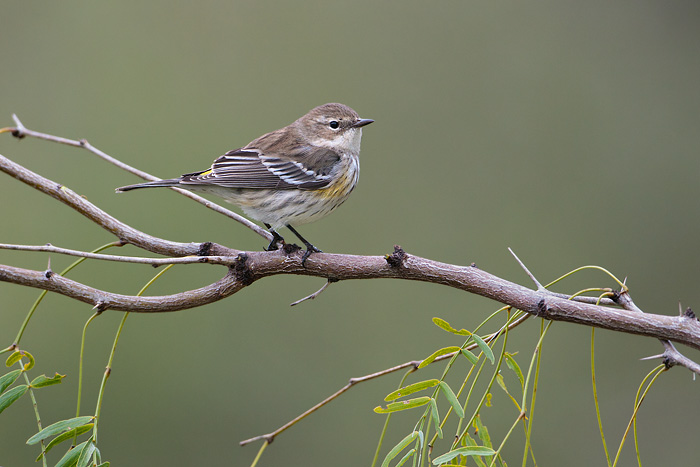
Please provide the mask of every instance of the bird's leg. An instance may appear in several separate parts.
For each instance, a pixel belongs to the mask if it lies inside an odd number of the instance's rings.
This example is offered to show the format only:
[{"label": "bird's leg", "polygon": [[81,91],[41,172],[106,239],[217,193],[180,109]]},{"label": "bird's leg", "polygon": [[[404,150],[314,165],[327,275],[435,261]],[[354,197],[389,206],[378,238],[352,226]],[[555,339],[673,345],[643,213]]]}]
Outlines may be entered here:
[{"label": "bird's leg", "polygon": [[314,246],[295,230],[291,225],[287,225],[287,227],[291,231],[305,244],[306,250],[302,258],[302,266],[306,267],[305,266],[305,262],[308,257],[313,253],[322,253],[322,251]]},{"label": "bird's leg", "polygon": [[263,223],[273,236],[272,240],[266,249],[266,251],[271,251],[278,250],[278,243],[285,244],[283,237],[279,235],[279,233],[274,230],[270,224]]}]

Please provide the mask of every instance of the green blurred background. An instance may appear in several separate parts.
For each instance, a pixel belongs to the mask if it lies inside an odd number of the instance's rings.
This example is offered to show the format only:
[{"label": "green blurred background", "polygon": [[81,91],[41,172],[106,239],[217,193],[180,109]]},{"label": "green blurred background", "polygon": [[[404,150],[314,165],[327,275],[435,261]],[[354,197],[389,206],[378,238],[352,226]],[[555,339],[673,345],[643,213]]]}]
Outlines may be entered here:
[{"label": "green blurred background", "polygon": [[[4,2],[0,14],[0,127],[12,125],[15,112],[29,128],[71,138],[83,138],[117,158],[164,178],[206,168],[217,155],[289,123],[319,103],[341,101],[377,122],[364,131],[361,182],[349,201],[331,216],[300,231],[326,252],[379,255],[400,244],[410,253],[456,264],[471,264],[524,285],[530,282],[506,249],[511,246],[543,283],[581,265],[598,264],[627,279],[637,304],[648,313],[677,314],[679,305],[700,307],[698,235],[700,152],[700,34],[697,2],[620,1],[564,2],[369,1],[337,2]],[[105,397],[99,447],[112,465],[249,465],[259,446],[237,447],[240,440],[271,431],[355,377],[430,354],[436,348],[460,343],[430,323],[437,315],[460,327],[473,328],[499,305],[441,286],[394,281],[359,281],[334,284],[317,299],[291,309],[288,304],[320,288],[322,279],[273,276],[221,302],[198,309],[154,316],[132,315],[126,323]],[[82,194],[113,215],[146,232],[177,241],[213,241],[243,249],[260,250],[265,242],[246,229],[166,189],[115,195],[113,188],[139,181],[84,151],[35,140],[1,136],[2,154]],[[604,465],[592,400],[590,377],[590,329],[556,322],[545,341],[533,442],[539,466]],[[361,385],[277,439],[265,452],[261,465],[369,465],[384,419],[371,411],[400,381],[398,374]],[[37,393],[45,425],[74,414],[80,332],[91,307],[51,294],[36,313],[21,344],[38,358],[36,374],[68,373],[64,384]],[[640,443],[645,465],[697,463],[698,384],[685,369],[673,369],[655,385],[640,413]],[[89,250],[114,239],[78,214],[2,174],[0,242],[55,245]],[[598,387],[608,439],[614,450],[628,420],[638,383],[656,363],[638,359],[662,351],[655,339],[597,332]],[[23,443],[37,429],[28,397],[3,412],[0,424],[0,466],[31,466],[38,450]],[[90,413],[121,312],[106,312],[90,327],[83,412]],[[155,272],[148,266],[87,263],[70,276],[113,292],[135,293]],[[38,291],[0,283],[0,346],[10,344]],[[222,276],[221,268],[198,266],[179,267],[151,289],[153,295],[196,288]],[[482,413],[493,438],[500,439],[517,414],[496,387],[493,406]],[[511,336],[512,349],[526,367],[540,327],[533,319]],[[0,262],[43,271],[48,255],[0,251]],[[587,273],[563,283],[558,291],[615,284],[600,274]],[[386,444],[392,445],[412,429],[417,413],[395,417]],[[519,429],[505,455],[510,464],[520,463],[522,434]],[[51,255],[52,269],[59,271],[73,259]],[[636,465],[630,440],[621,465]],[[680,349],[698,361],[698,351]],[[139,254],[133,247],[117,253]]]}]

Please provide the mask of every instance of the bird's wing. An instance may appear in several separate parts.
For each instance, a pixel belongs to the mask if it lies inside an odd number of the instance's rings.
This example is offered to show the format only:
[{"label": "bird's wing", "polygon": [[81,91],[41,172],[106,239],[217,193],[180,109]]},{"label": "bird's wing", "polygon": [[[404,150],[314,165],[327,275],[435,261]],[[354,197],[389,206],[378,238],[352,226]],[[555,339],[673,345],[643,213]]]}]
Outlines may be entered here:
[{"label": "bird's wing", "polygon": [[231,188],[270,189],[318,189],[326,187],[331,181],[331,170],[334,164],[340,160],[340,156],[332,150],[320,148],[302,147],[297,149],[288,156],[281,156],[274,153],[264,153],[259,149],[247,147],[230,151],[216,159],[210,169],[206,171],[183,175],[181,184],[206,185],[214,185]]}]

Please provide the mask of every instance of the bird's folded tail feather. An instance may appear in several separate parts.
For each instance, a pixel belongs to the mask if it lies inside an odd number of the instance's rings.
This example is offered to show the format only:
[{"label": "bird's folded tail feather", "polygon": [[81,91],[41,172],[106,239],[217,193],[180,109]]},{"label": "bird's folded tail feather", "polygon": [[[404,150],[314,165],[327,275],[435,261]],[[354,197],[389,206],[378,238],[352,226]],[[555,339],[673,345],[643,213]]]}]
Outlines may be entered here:
[{"label": "bird's folded tail feather", "polygon": [[176,186],[180,185],[181,178],[174,179],[167,179],[137,184],[116,188],[115,192],[119,193],[142,188],[165,187],[169,187]]}]

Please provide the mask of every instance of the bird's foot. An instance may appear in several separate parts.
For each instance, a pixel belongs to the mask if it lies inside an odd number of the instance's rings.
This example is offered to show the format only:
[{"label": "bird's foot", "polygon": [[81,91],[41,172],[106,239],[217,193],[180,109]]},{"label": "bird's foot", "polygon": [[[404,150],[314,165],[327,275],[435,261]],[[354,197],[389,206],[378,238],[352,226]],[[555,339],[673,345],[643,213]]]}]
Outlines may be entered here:
[{"label": "bird's foot", "polygon": [[305,245],[306,249],[302,257],[302,266],[305,267],[305,263],[306,261],[312,253],[322,253],[322,250],[319,249],[315,247],[312,244],[308,243]]},{"label": "bird's foot", "polygon": [[281,245],[283,248],[286,244],[283,238],[277,232],[273,231],[272,230],[273,237],[267,248],[264,250],[269,251],[273,251],[278,250],[280,245]]}]

